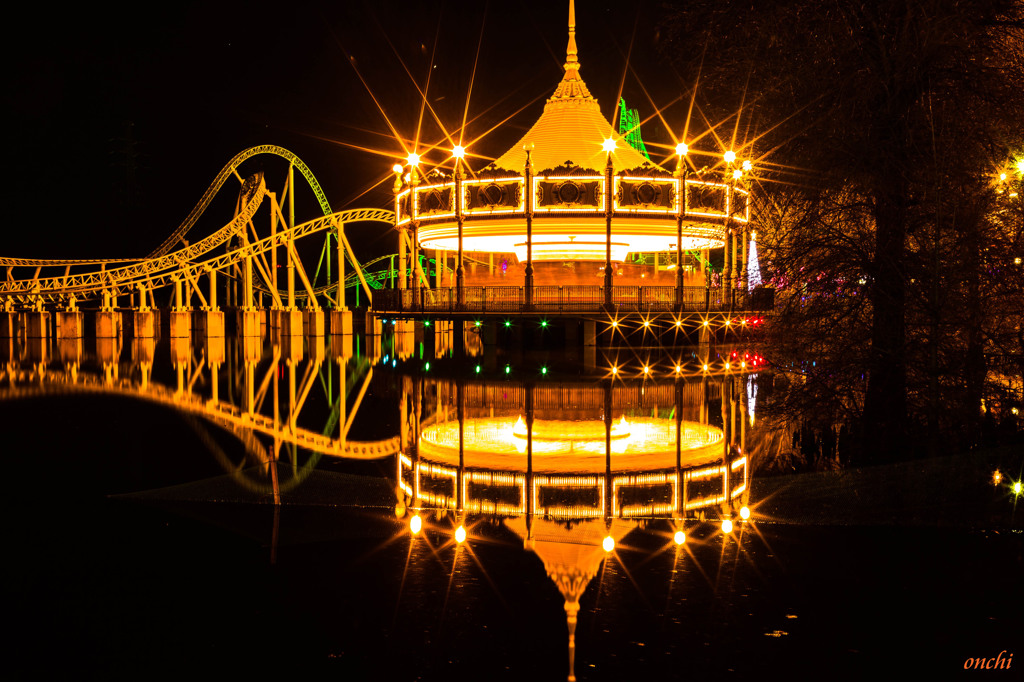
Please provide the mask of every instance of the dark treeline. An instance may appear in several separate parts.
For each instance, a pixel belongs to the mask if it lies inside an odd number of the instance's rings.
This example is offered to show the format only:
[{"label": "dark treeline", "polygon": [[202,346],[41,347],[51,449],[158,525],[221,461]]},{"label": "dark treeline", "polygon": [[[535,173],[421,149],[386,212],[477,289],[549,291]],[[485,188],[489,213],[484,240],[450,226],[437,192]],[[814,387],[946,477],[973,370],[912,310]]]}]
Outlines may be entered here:
[{"label": "dark treeline", "polygon": [[824,448],[846,462],[869,462],[976,447],[1018,433],[1024,370],[1024,209],[1018,163],[1024,157],[1024,4],[1020,0],[690,0],[665,3],[662,45],[686,82],[697,83],[698,110],[726,142],[736,136],[735,148],[757,164],[751,181],[761,196],[757,209],[760,260],[766,279],[779,289],[780,318],[773,325],[773,355],[780,364],[794,363],[801,377],[771,392],[770,405],[797,420],[805,443],[849,434]]}]

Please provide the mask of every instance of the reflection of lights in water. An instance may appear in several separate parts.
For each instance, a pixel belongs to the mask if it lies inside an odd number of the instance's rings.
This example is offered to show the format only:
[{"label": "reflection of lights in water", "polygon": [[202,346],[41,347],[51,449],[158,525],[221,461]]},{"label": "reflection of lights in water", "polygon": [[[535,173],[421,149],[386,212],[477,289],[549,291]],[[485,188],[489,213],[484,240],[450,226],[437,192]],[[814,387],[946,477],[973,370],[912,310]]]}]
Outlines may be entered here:
[{"label": "reflection of lights in water", "polygon": [[[579,454],[605,455],[605,422],[601,421],[538,420],[533,423],[532,448],[534,455]],[[628,422],[624,415],[611,424],[612,454],[654,454],[675,452],[677,431],[674,419],[637,417]],[[526,423],[521,415],[516,417],[472,418],[464,420],[463,437],[464,450],[486,453],[490,455],[521,454],[526,450]],[[718,444],[724,435],[717,427],[683,420],[679,434],[680,446],[684,452]],[[459,445],[459,422],[454,420],[426,427],[421,434],[421,441],[425,446],[444,449],[457,453]]]},{"label": "reflection of lights in water", "polygon": [[412,534],[418,534],[422,528],[422,518],[417,514],[410,519],[409,527]]},{"label": "reflection of lights in water", "polygon": [[755,375],[748,375],[746,382],[746,386],[748,409],[751,425],[753,425],[755,420],[755,410],[758,388],[755,379]]},{"label": "reflection of lights in water", "polygon": [[602,542],[602,546],[605,552],[610,552],[614,549],[615,545],[615,541],[613,537],[609,535],[610,536],[606,536]]},{"label": "reflection of lights in water", "polygon": [[681,530],[676,532],[674,535],[674,540],[677,545],[681,545],[685,543],[686,539],[685,533]]},{"label": "reflection of lights in water", "polygon": [[724,533],[731,533],[733,526],[731,519],[726,519],[722,521],[721,528]]}]

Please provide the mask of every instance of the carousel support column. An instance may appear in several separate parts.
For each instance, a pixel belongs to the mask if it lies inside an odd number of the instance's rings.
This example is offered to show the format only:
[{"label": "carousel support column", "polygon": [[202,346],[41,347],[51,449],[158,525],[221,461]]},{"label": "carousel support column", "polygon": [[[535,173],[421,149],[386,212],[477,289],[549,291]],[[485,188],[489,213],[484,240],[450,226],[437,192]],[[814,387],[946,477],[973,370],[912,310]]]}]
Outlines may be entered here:
[{"label": "carousel support column", "polygon": [[[338,269],[336,304],[330,312],[330,330],[332,335],[349,335],[353,334],[352,313],[346,306],[345,295],[344,222],[337,223]],[[371,325],[370,329],[377,329]],[[400,233],[400,240],[403,238]]]},{"label": "carousel support column", "polygon": [[675,381],[674,392],[674,403],[675,425],[676,432],[675,436],[676,446],[675,472],[677,485],[676,514],[678,518],[684,517],[686,504],[686,495],[681,462],[681,431],[682,417],[681,412],[683,387],[684,385],[681,379],[677,377]]},{"label": "carousel support column", "polygon": [[684,298],[683,294],[684,290],[683,261],[682,252],[682,226],[687,207],[687,174],[688,168],[685,160],[688,149],[686,143],[679,143],[676,147],[677,156],[676,179],[677,185],[676,208],[677,237],[676,244],[676,305],[681,311],[683,306]]},{"label": "carousel support column", "polygon": [[606,382],[604,386],[604,417],[605,431],[606,465],[604,485],[604,500],[605,504],[604,513],[605,519],[611,519],[613,506],[612,493],[613,489],[612,482],[611,451],[612,415],[612,383]]},{"label": "carousel support column", "polygon": [[526,225],[526,237],[527,255],[525,271],[525,307],[530,310],[533,306],[534,282],[534,269],[532,255],[533,192],[533,171],[531,155],[534,146],[532,142],[523,146],[527,156],[524,168],[525,211]]},{"label": "carousel support column", "polygon": [[463,179],[461,165],[465,150],[460,144],[453,149],[453,155],[455,159],[454,188],[455,195],[453,199],[458,231],[458,249],[456,267],[456,309],[463,309],[465,305],[464,237],[464,201],[462,185]]},{"label": "carousel support column", "polygon": [[417,274],[419,263],[420,253],[418,235],[418,200],[417,187],[419,183],[418,156],[414,160],[410,159],[409,183],[410,189],[410,201],[409,199],[411,237],[410,272],[413,305],[419,306],[420,296],[420,283]]},{"label": "carousel support column", "polygon": [[612,287],[612,218],[613,214],[612,193],[612,188],[614,170],[612,159],[612,153],[615,148],[615,140],[610,138],[604,142],[604,149],[606,153],[605,182],[604,190],[606,229],[606,255],[604,279],[604,305],[607,311],[611,313],[613,304]]},{"label": "carousel support column", "polygon": [[527,442],[527,462],[525,492],[526,499],[525,505],[528,520],[535,511],[534,507],[533,490],[534,485],[532,435],[535,417],[534,412],[534,385],[532,383],[526,385],[525,396],[525,403],[524,408],[526,416]]},{"label": "carousel support column", "polygon": [[457,417],[459,425],[459,463],[457,483],[457,510],[460,512],[464,511],[465,505],[465,490],[466,486],[465,477],[466,473],[465,468],[464,436],[465,418],[464,393],[462,381],[456,380],[456,399]]},{"label": "carousel support column", "polygon": [[720,408],[724,434],[723,443],[722,465],[723,475],[722,492],[725,499],[720,508],[723,512],[729,509],[729,458],[733,436],[729,414],[729,404],[731,400],[732,381],[730,376],[726,376],[722,386]]}]

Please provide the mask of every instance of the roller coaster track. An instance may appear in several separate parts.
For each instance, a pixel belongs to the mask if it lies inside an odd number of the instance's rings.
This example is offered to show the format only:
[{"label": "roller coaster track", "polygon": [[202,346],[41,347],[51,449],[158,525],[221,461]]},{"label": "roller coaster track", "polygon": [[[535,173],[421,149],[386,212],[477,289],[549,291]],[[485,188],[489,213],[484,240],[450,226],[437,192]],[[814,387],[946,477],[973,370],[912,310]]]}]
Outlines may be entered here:
[{"label": "roller coaster track", "polygon": [[272,145],[262,145],[244,150],[231,159],[222,169],[208,188],[200,200],[181,225],[173,231],[163,243],[145,258],[150,259],[165,255],[185,236],[219,191],[221,187],[236,171],[237,167],[247,159],[260,154],[272,154],[288,160],[303,176],[313,191],[325,216],[330,216],[333,212],[318,182],[308,167],[293,153],[283,148]]},{"label": "roller coaster track", "polygon": [[0,392],[0,400],[25,398],[42,395],[77,394],[114,394],[148,401],[204,418],[238,435],[258,432],[323,455],[353,459],[379,459],[398,453],[399,437],[377,441],[344,441],[300,427],[290,428],[287,424],[258,413],[251,414],[232,404],[208,399],[200,395],[175,391],[171,388],[152,383],[145,387],[126,378],[108,380],[102,376],[78,373],[73,380],[63,371],[44,369],[18,369],[0,370],[0,380],[6,388]]},{"label": "roller coaster track", "polygon": [[[213,270],[222,270],[251,256],[284,246],[290,241],[329,229],[336,229],[339,223],[370,221],[376,221],[394,225],[394,212],[383,209],[350,209],[319,218],[279,231],[274,235],[239,246],[221,255],[202,261],[197,260],[225,242],[245,226],[265,194],[265,184],[260,176],[236,218],[211,236],[173,253],[120,268],[47,278],[15,280],[0,283],[0,295],[30,300],[37,296],[49,301],[63,299],[71,295],[82,296],[107,290],[116,295],[121,295],[140,285],[154,289]],[[0,265],[4,265],[4,259],[0,259]]]}]

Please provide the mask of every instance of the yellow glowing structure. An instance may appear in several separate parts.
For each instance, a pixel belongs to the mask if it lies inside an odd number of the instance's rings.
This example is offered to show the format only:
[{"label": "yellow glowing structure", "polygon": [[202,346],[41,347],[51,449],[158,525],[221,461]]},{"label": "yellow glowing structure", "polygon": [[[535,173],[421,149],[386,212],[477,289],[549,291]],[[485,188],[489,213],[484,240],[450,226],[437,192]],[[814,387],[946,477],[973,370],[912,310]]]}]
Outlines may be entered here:
[{"label": "yellow glowing structure", "polygon": [[721,526],[722,531],[727,534],[732,532],[733,528],[732,520],[728,519],[723,519]]},{"label": "yellow glowing structure", "polygon": [[409,527],[412,534],[417,534],[421,531],[422,527],[422,518],[417,514],[411,517]]},{"label": "yellow glowing structure", "polygon": [[606,553],[611,553],[614,549],[616,544],[614,539],[610,534],[603,539],[602,543],[602,547]]},{"label": "yellow glowing structure", "polygon": [[[456,192],[456,179],[444,173],[398,188],[395,199],[398,229],[416,223],[420,247],[455,252],[515,253],[520,262],[527,260],[527,215],[530,219],[530,255],[533,261],[605,261],[610,240],[612,262],[624,262],[628,253],[690,251],[723,247],[726,223],[734,225],[750,222],[749,189],[735,186],[727,172],[720,168],[690,175],[677,174],[653,163],[629,145],[619,145],[617,135],[580,76],[580,66],[572,28],[563,78],[545,104],[542,115],[520,140],[486,168],[471,172]],[[451,151],[457,165],[465,150],[458,144]],[[684,142],[674,147],[680,158],[690,150]],[[606,208],[611,203],[611,228],[609,237]]]},{"label": "yellow glowing structure", "polygon": [[741,518],[745,521],[749,519],[751,514],[750,510],[747,506],[743,506],[740,510],[740,514]]},{"label": "yellow glowing structure", "polygon": [[463,159],[465,156],[465,147],[461,145],[455,145],[452,150],[452,156],[457,159]]},{"label": "yellow glowing structure", "polygon": [[1022,485],[1021,481],[1018,481],[1013,484],[1013,491],[1015,495],[1019,496],[1022,492]]},{"label": "yellow glowing structure", "polygon": [[744,160],[742,164],[742,170],[746,172],[749,172],[752,168],[752,164],[750,160],[748,159],[749,160]]},{"label": "yellow glowing structure", "polygon": [[396,163],[392,168],[393,172],[397,174],[401,174],[403,170],[403,166],[400,164]]},{"label": "yellow glowing structure", "polygon": [[674,540],[677,545],[681,545],[685,543],[686,539],[685,533],[681,529],[674,534]]},{"label": "yellow glowing structure", "polygon": [[998,469],[993,472],[992,481],[993,485],[997,486],[1001,483],[1003,476],[1001,472]]},{"label": "yellow glowing structure", "polygon": [[406,161],[407,161],[408,165],[414,166],[418,166],[420,160],[420,156],[416,153],[412,152],[408,154]]},{"label": "yellow glowing structure", "polygon": [[735,152],[731,150],[724,152],[724,160],[728,163],[733,163],[736,158]]},{"label": "yellow glowing structure", "polygon": [[467,535],[466,528],[461,524],[456,530],[455,534],[455,538],[456,542],[460,544],[465,542]]}]

